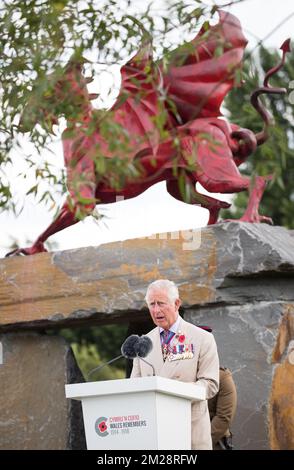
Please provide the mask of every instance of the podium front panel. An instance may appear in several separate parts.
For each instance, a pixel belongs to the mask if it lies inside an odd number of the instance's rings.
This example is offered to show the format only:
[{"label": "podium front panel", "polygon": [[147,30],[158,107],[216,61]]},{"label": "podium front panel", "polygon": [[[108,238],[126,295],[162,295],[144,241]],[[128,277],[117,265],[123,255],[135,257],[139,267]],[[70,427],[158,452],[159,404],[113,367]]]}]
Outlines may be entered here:
[{"label": "podium front panel", "polygon": [[89,450],[125,450],[136,449],[140,450],[165,449],[191,449],[191,404],[190,400],[162,394],[158,392],[151,391],[142,393],[130,393],[126,395],[111,395],[107,397],[89,397],[82,400],[87,446]]}]

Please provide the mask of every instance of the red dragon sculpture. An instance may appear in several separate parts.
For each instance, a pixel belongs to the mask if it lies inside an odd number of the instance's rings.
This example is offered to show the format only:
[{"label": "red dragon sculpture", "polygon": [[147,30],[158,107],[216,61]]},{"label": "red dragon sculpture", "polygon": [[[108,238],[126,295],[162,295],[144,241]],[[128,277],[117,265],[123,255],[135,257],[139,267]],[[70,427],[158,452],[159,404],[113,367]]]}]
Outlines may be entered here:
[{"label": "red dragon sculpture", "polygon": [[[38,120],[36,110],[46,116],[47,123],[52,126],[63,113],[67,119],[67,128],[62,135],[65,163],[67,170],[67,185],[70,196],[51,225],[40,235],[31,247],[16,249],[7,255],[29,255],[45,251],[44,243],[51,235],[72,225],[91,213],[97,203],[113,203],[119,195],[126,199],[135,197],[157,182],[166,180],[167,190],[176,199],[187,201],[179,188],[179,177],[192,189],[190,202],[209,209],[209,224],[216,224],[220,208],[230,207],[227,203],[198,193],[195,188],[197,180],[208,192],[231,193],[249,190],[250,195],[247,209],[240,220],[247,222],[266,222],[271,223],[271,219],[258,213],[258,208],[268,177],[256,176],[253,185],[249,178],[241,175],[237,167],[267,138],[267,128],[270,122],[270,115],[261,104],[258,97],[262,93],[286,93],[285,89],[269,87],[268,78],[282,66],[289,48],[289,39],[284,43],[281,63],[267,73],[263,86],[252,94],[252,103],[264,119],[264,129],[257,134],[229,123],[221,117],[220,107],[225,96],[234,85],[236,72],[240,68],[247,40],[243,35],[239,19],[221,10],[219,23],[213,27],[203,28],[190,43],[172,52],[167,71],[161,62],[155,63],[152,58],[151,47],[147,44],[121,68],[122,81],[120,94],[112,109],[102,114],[93,108],[90,100],[97,96],[89,94],[87,87],[88,80],[83,74],[83,63],[72,59],[64,69],[64,73],[52,82],[53,92],[45,94],[46,106],[30,100],[22,116],[23,130],[29,130]],[[128,169],[130,164],[138,171],[127,172],[123,183],[118,184],[115,178],[115,164],[122,162]],[[115,135],[112,139],[105,129],[107,118]],[[63,112],[69,104],[73,114]],[[102,162],[109,170],[100,172]],[[159,121],[158,117],[163,115],[165,119]]]}]

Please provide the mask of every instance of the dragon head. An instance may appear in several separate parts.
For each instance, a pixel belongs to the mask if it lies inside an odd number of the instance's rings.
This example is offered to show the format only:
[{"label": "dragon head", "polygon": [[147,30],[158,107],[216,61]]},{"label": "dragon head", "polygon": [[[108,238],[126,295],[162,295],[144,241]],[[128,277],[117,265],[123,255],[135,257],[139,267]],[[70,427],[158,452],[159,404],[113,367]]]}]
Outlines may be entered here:
[{"label": "dragon head", "polygon": [[93,78],[86,78],[83,74],[83,65],[87,60],[83,58],[77,59],[73,56],[65,66],[60,68],[51,74],[38,79],[30,94],[19,121],[19,128],[21,132],[27,132],[32,130],[36,124],[40,124],[46,131],[52,132],[53,125],[58,123],[59,117],[63,116],[68,120],[79,122],[81,116],[91,105],[90,100],[95,99],[98,95],[88,93],[87,85]]}]

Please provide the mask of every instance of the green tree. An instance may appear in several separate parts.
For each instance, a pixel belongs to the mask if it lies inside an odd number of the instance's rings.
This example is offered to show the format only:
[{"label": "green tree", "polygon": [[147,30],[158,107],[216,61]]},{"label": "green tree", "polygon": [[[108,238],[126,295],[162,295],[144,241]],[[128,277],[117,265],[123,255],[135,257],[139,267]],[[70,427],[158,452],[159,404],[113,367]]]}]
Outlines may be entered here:
[{"label": "green tree", "polygon": [[[95,371],[93,370],[103,364],[103,362],[95,344],[84,345],[77,343],[70,343],[77,362],[81,371],[86,379],[89,378],[89,380],[101,380],[120,379],[125,378],[126,374],[125,373],[126,368],[125,363],[126,359],[119,359],[116,363],[107,365],[99,370]],[[93,371],[90,375],[88,374]]]},{"label": "green tree", "polygon": [[83,346],[87,346],[91,344],[95,344],[101,360],[105,362],[120,354],[121,345],[126,337],[127,336],[128,324],[107,324],[109,325],[104,325],[92,327],[84,327],[76,329],[63,329],[59,332],[70,342],[79,344]]},{"label": "green tree", "polygon": [[[57,334],[63,337],[70,343],[79,366],[86,379],[91,370],[121,354],[121,346],[128,334],[128,324],[109,324],[100,326],[76,328],[70,329],[69,328],[58,330],[48,330],[47,334],[51,335]],[[123,357],[112,365],[107,366],[93,374],[91,380],[105,380],[125,377],[126,367],[126,361]]]},{"label": "green tree", "polygon": [[[294,69],[294,53],[287,55],[286,63],[280,71],[270,79],[270,85],[278,87],[284,87],[288,92],[284,95],[267,95],[264,103],[272,113],[275,123],[270,129],[268,140],[256,150],[240,168],[242,173],[248,175],[273,175],[273,179],[267,185],[260,207],[260,213],[271,217],[275,225],[279,225],[294,229],[294,212],[293,208],[294,198],[294,100],[291,100],[291,80],[293,87]],[[267,71],[273,67],[279,62],[281,55],[277,53],[260,47],[257,53],[245,60],[244,75],[244,85],[231,91],[225,101],[225,106],[229,113],[229,120],[238,124],[243,127],[257,131],[261,130],[262,124],[261,118],[250,103],[250,96],[253,90],[260,86]],[[233,203],[233,209],[222,211],[222,218],[234,217],[238,218],[242,215],[246,207],[248,199],[248,192],[242,192],[235,196]]]}]

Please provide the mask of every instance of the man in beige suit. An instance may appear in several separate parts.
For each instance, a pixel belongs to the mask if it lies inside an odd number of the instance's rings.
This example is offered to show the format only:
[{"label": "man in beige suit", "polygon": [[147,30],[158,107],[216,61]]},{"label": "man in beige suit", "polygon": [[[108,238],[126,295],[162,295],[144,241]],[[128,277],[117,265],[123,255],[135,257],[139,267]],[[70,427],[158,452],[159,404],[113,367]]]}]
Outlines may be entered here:
[{"label": "man in beige suit", "polygon": [[[204,385],[206,391],[206,398],[209,399],[217,393],[219,380],[219,362],[215,340],[212,334],[185,321],[179,315],[179,308],[181,304],[177,286],[169,280],[159,280],[149,284],[145,298],[153,321],[157,326],[146,335],[152,340],[153,349],[145,359],[154,366],[156,375],[185,382],[191,382]],[[212,449],[211,430],[207,401],[192,402],[192,449]],[[152,368],[147,364],[135,358],[131,378],[152,375]]]}]

